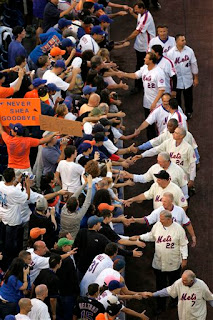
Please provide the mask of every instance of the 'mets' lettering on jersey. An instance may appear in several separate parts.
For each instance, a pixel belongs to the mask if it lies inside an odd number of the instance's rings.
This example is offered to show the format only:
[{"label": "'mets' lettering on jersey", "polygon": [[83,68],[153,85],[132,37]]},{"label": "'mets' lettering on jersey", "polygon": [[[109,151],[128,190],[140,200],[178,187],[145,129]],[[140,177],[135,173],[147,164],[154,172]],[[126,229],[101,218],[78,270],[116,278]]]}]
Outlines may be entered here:
[{"label": "'mets' lettering on jersey", "polygon": [[193,293],[190,295],[186,294],[188,293],[183,293],[180,300],[183,301],[192,301],[192,307],[195,303],[197,298],[195,293]]},{"label": "'mets' lettering on jersey", "polygon": [[169,234],[167,237],[159,236],[158,237],[156,241],[156,243],[169,242],[173,241],[172,240],[171,236]]},{"label": "'mets' lettering on jersey", "polygon": [[178,57],[175,59],[175,64],[179,64],[184,62],[189,61],[189,57],[190,56],[186,55],[182,58]]}]

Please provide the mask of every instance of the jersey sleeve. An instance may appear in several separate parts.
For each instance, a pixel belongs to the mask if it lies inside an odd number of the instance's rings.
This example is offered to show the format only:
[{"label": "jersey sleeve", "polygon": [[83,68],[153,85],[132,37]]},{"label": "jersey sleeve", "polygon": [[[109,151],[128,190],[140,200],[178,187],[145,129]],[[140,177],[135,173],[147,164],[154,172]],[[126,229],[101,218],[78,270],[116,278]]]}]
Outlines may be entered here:
[{"label": "jersey sleeve", "polygon": [[175,196],[177,196],[177,202],[176,204],[181,207],[185,207],[188,206],[187,200],[185,198],[183,193],[181,189],[177,186],[177,190]]},{"label": "jersey sleeve", "polygon": [[186,226],[190,224],[191,222],[189,218],[186,214],[186,213],[182,208],[182,225]]},{"label": "jersey sleeve", "polygon": [[158,108],[155,109],[151,112],[150,113],[148,117],[147,117],[145,121],[149,123],[149,125],[150,125],[154,124],[157,120],[157,118]]},{"label": "jersey sleeve", "polygon": [[179,280],[175,282],[174,283],[172,286],[167,287],[167,291],[168,293],[172,298],[176,298],[178,295],[178,282]]},{"label": "jersey sleeve", "polygon": [[162,70],[159,70],[158,74],[157,72],[157,84],[158,88],[165,88],[166,84],[165,83],[165,75],[163,71]]},{"label": "jersey sleeve", "polygon": [[144,191],[144,195],[146,199],[146,200],[150,200],[153,199],[154,196],[154,192],[155,184],[153,184],[150,189],[145,192]]},{"label": "jersey sleeve", "polygon": [[153,211],[152,210],[151,214],[145,217],[144,218],[147,224],[150,225],[156,223],[158,220],[158,209],[157,209]]},{"label": "jersey sleeve", "polygon": [[152,170],[152,166],[144,175],[143,173],[143,177],[147,183],[148,182],[149,182],[153,180]]},{"label": "jersey sleeve", "polygon": [[209,301],[213,300],[213,295],[211,291],[209,289],[207,285],[203,282],[203,293],[202,295],[204,300]]},{"label": "jersey sleeve", "polygon": [[193,148],[192,147],[191,145],[188,151],[189,163],[191,164],[195,162],[196,162],[196,156]]}]

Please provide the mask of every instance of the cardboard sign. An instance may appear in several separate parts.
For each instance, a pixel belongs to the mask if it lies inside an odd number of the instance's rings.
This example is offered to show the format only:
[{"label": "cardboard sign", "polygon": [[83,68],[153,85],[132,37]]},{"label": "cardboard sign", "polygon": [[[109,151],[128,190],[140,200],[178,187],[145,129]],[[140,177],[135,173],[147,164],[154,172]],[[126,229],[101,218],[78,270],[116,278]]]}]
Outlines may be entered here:
[{"label": "cardboard sign", "polygon": [[0,121],[3,127],[4,126],[9,126],[10,123],[20,123],[24,126],[37,126],[40,124],[39,117],[40,113],[41,115],[41,107],[40,100],[39,98],[29,99],[17,99],[13,98],[11,99],[0,99]]},{"label": "cardboard sign", "polygon": [[63,119],[55,117],[40,115],[40,129],[42,130],[54,132],[60,132],[58,133],[63,134],[81,137],[83,136],[82,129],[82,123],[78,121],[75,121]]}]

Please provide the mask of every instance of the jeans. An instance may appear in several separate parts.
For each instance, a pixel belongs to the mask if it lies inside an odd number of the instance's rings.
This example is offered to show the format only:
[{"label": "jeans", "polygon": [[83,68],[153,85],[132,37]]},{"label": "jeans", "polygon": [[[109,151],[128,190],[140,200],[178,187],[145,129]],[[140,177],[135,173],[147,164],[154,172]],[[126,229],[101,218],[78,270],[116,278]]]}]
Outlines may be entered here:
[{"label": "jeans", "polygon": [[183,92],[184,103],[185,107],[185,113],[192,113],[193,111],[193,86],[190,87],[186,89],[177,89],[177,98],[179,106],[182,106],[181,97]]},{"label": "jeans", "polygon": [[[140,69],[144,64],[144,59],[146,55],[146,52],[140,52],[136,50],[135,49],[136,55],[136,71],[140,70]],[[135,87],[138,88],[142,88],[143,86],[142,79],[136,79],[135,82]]]},{"label": "jeans", "polygon": [[61,296],[58,298],[57,305],[57,320],[71,320],[73,315],[73,311],[76,301],[76,297],[74,296]]}]

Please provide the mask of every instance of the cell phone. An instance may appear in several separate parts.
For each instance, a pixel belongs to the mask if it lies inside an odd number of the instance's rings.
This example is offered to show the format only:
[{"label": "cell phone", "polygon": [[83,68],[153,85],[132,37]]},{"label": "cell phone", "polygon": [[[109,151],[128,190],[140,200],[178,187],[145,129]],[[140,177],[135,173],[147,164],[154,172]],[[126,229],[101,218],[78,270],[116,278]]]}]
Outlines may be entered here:
[{"label": "cell phone", "polygon": [[89,173],[85,172],[84,175],[86,177],[90,176],[89,175]]}]

